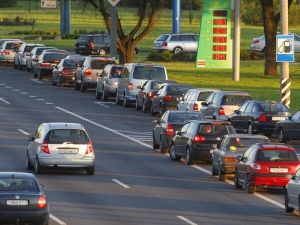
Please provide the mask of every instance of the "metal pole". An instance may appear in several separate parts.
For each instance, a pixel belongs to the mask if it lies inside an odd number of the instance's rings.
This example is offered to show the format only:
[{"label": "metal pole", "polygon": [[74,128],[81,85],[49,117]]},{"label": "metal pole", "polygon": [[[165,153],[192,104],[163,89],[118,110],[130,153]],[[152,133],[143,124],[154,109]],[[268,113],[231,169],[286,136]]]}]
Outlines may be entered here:
[{"label": "metal pole", "polygon": [[[281,102],[285,104],[288,108],[290,105],[290,88],[291,82],[289,76],[289,62],[281,62],[280,67],[280,78],[281,84],[280,82],[281,96]],[[287,0],[284,0],[280,1],[280,22],[281,34],[284,35],[288,35],[288,2]]]},{"label": "metal pole", "polygon": [[180,23],[181,17],[180,19],[181,4],[181,0],[173,0],[173,33],[180,33]]},{"label": "metal pole", "polygon": [[233,60],[232,58],[233,66],[233,75],[232,79],[235,81],[239,81],[240,79],[240,10],[241,12],[240,5],[240,0],[234,0],[234,30],[233,49],[233,55],[232,53]]},{"label": "metal pole", "polygon": [[110,57],[117,57],[117,10],[116,6],[112,6],[111,4],[110,9]]}]

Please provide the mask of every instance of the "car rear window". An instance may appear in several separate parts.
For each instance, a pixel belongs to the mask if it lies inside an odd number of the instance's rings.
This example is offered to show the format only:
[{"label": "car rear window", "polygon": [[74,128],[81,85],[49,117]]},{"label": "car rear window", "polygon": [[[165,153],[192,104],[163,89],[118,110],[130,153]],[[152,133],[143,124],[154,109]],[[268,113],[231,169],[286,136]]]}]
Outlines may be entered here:
[{"label": "car rear window", "polygon": [[15,49],[21,46],[22,43],[15,42],[13,43],[7,43],[5,48],[11,50]]},{"label": "car rear window", "polygon": [[187,92],[189,90],[193,88],[192,86],[184,85],[173,85],[175,86],[171,85],[173,86],[168,86],[167,88],[167,92],[171,94],[183,94]]},{"label": "car rear window", "polygon": [[134,68],[133,74],[133,78],[136,79],[140,79],[153,80],[157,79],[159,80],[163,80],[167,78],[167,76],[163,67],[148,67],[138,66]]},{"label": "car rear window", "polygon": [[245,102],[252,99],[251,98],[250,96],[238,95],[228,95],[223,97],[222,102],[221,104],[224,105],[241,105]]},{"label": "car rear window", "polygon": [[201,134],[209,134],[218,135],[223,134],[221,135],[230,134],[234,134],[236,133],[234,129],[231,125],[208,124],[204,124],[199,126],[199,131],[197,131]]},{"label": "car rear window", "polygon": [[64,54],[58,54],[53,53],[49,54],[45,54],[44,56],[44,60],[51,60],[62,59],[66,57],[68,55]]},{"label": "car rear window", "polygon": [[73,59],[75,60],[70,59],[66,59],[65,61],[64,59],[63,66],[66,67],[77,67],[79,63],[80,64],[81,64],[83,60]]},{"label": "car rear window", "polygon": [[227,145],[227,149],[230,149],[231,146],[235,147],[239,149],[247,149],[252,145],[256,143],[270,143],[270,140],[266,138],[251,138],[239,137],[236,137],[228,139]]},{"label": "car rear window", "polygon": [[171,122],[186,122],[190,120],[206,120],[204,115],[200,114],[192,113],[175,113],[173,114],[168,117],[168,121]]},{"label": "car rear window", "polygon": [[168,34],[164,34],[164,35],[159,36],[156,41],[166,41],[169,36]]},{"label": "car rear window", "polygon": [[271,103],[265,102],[267,103],[262,103],[261,105],[264,111],[267,112],[290,112],[289,108],[286,105],[278,103]]},{"label": "car rear window", "polygon": [[0,192],[3,191],[16,191],[33,192],[37,192],[38,190],[37,186],[35,181],[31,179],[21,179],[1,178],[0,181]]},{"label": "car rear window", "polygon": [[91,68],[94,69],[101,69],[103,70],[106,65],[111,64],[115,64],[115,62],[107,61],[102,61],[98,59],[94,59],[96,60],[92,60],[91,63]]},{"label": "car rear window", "polygon": [[84,43],[89,43],[91,38],[91,36],[80,36],[77,40],[77,42]]},{"label": "car rear window", "polygon": [[297,154],[293,151],[285,150],[276,149],[272,150],[260,150],[258,151],[256,156],[256,160],[260,161],[271,162],[294,162],[299,161]]},{"label": "car rear window", "polygon": [[49,132],[48,139],[48,144],[60,144],[66,142],[70,142],[74,144],[86,144],[89,140],[89,139],[85,131],[84,130],[68,129],[58,129],[56,130],[52,130]]},{"label": "car rear window", "polygon": [[205,91],[204,93],[202,90],[198,96],[197,101],[205,101],[207,98],[212,92],[206,91],[208,92]]},{"label": "car rear window", "polygon": [[25,52],[31,52],[31,50],[36,46],[25,46],[24,51]]}]

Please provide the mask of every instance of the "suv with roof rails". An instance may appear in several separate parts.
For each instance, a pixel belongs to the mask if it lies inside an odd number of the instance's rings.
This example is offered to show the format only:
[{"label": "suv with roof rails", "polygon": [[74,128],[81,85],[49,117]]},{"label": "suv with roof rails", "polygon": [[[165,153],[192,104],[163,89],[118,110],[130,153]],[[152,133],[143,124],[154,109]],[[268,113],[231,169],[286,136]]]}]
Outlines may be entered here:
[{"label": "suv with roof rails", "polygon": [[136,96],[142,85],[148,80],[168,80],[167,70],[166,67],[158,64],[144,63],[125,63],[122,72],[121,76],[118,83],[116,94],[116,104],[123,104],[126,108],[132,103],[136,103]]},{"label": "suv with roof rails", "polygon": [[163,34],[161,35],[154,41],[153,50],[160,52],[167,50],[176,54],[177,53],[182,51],[187,52],[197,52],[198,46],[199,35],[198,34],[190,33],[177,33],[173,34]]}]

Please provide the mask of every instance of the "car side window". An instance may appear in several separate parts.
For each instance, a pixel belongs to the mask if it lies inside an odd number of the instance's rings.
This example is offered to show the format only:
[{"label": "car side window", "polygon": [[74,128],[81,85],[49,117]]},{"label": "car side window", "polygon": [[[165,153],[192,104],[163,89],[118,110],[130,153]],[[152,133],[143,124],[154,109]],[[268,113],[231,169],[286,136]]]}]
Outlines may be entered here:
[{"label": "car side window", "polygon": [[[249,103],[245,110],[245,112],[251,112],[255,111],[255,107],[253,103]],[[254,110],[253,111],[253,109],[254,109]]]},{"label": "car side window", "polygon": [[186,133],[188,128],[190,124],[190,122],[186,124],[181,128],[181,130],[179,131],[184,132]]},{"label": "car side window", "polygon": [[248,105],[248,103],[246,103],[242,105],[239,109],[240,112],[245,112]]},{"label": "car side window", "polygon": [[212,104],[215,105],[217,104],[219,99],[220,99],[220,93],[216,93],[213,98],[212,100]]},{"label": "car side window", "polygon": [[243,155],[242,158],[242,160],[246,159],[249,160],[249,157],[253,149],[254,148],[250,148],[247,150],[246,151]]},{"label": "car side window", "polygon": [[184,96],[183,99],[187,101],[187,99],[188,101],[191,94],[191,91],[187,91]]},{"label": "car side window", "polygon": [[297,112],[293,114],[292,119],[293,120],[299,120],[300,116],[300,110],[298,111]]},{"label": "car side window", "polygon": [[187,129],[186,133],[188,134],[192,134],[193,133],[193,129],[195,125],[195,123],[191,122]]},{"label": "car side window", "polygon": [[211,104],[211,102],[213,98],[215,95],[215,93],[213,93],[205,100],[207,104]]},{"label": "car side window", "polygon": [[181,38],[182,41],[193,41],[193,39],[191,35],[182,35]]},{"label": "car side window", "polygon": [[35,131],[34,138],[37,139],[41,137],[41,132],[42,126],[43,125],[39,126],[37,130]]},{"label": "car side window", "polygon": [[130,72],[128,68],[126,67],[125,67],[122,74],[122,78],[129,78]]},{"label": "car side window", "polygon": [[172,38],[171,36],[170,41],[180,41],[180,35],[172,35]]},{"label": "car side window", "polygon": [[295,174],[294,176],[294,180],[300,180],[300,169],[298,169]]}]

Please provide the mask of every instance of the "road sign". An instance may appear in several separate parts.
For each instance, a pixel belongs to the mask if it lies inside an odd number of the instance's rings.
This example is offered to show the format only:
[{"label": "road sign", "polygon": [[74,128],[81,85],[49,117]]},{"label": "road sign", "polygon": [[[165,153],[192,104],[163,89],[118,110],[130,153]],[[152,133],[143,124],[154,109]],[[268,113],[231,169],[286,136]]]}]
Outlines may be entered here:
[{"label": "road sign", "polygon": [[119,3],[121,1],[119,0],[108,0],[108,1],[113,7]]},{"label": "road sign", "polygon": [[294,36],[292,35],[276,35],[276,61],[279,62],[294,62]]},{"label": "road sign", "polygon": [[57,4],[57,0],[41,0],[41,8],[56,8]]}]

